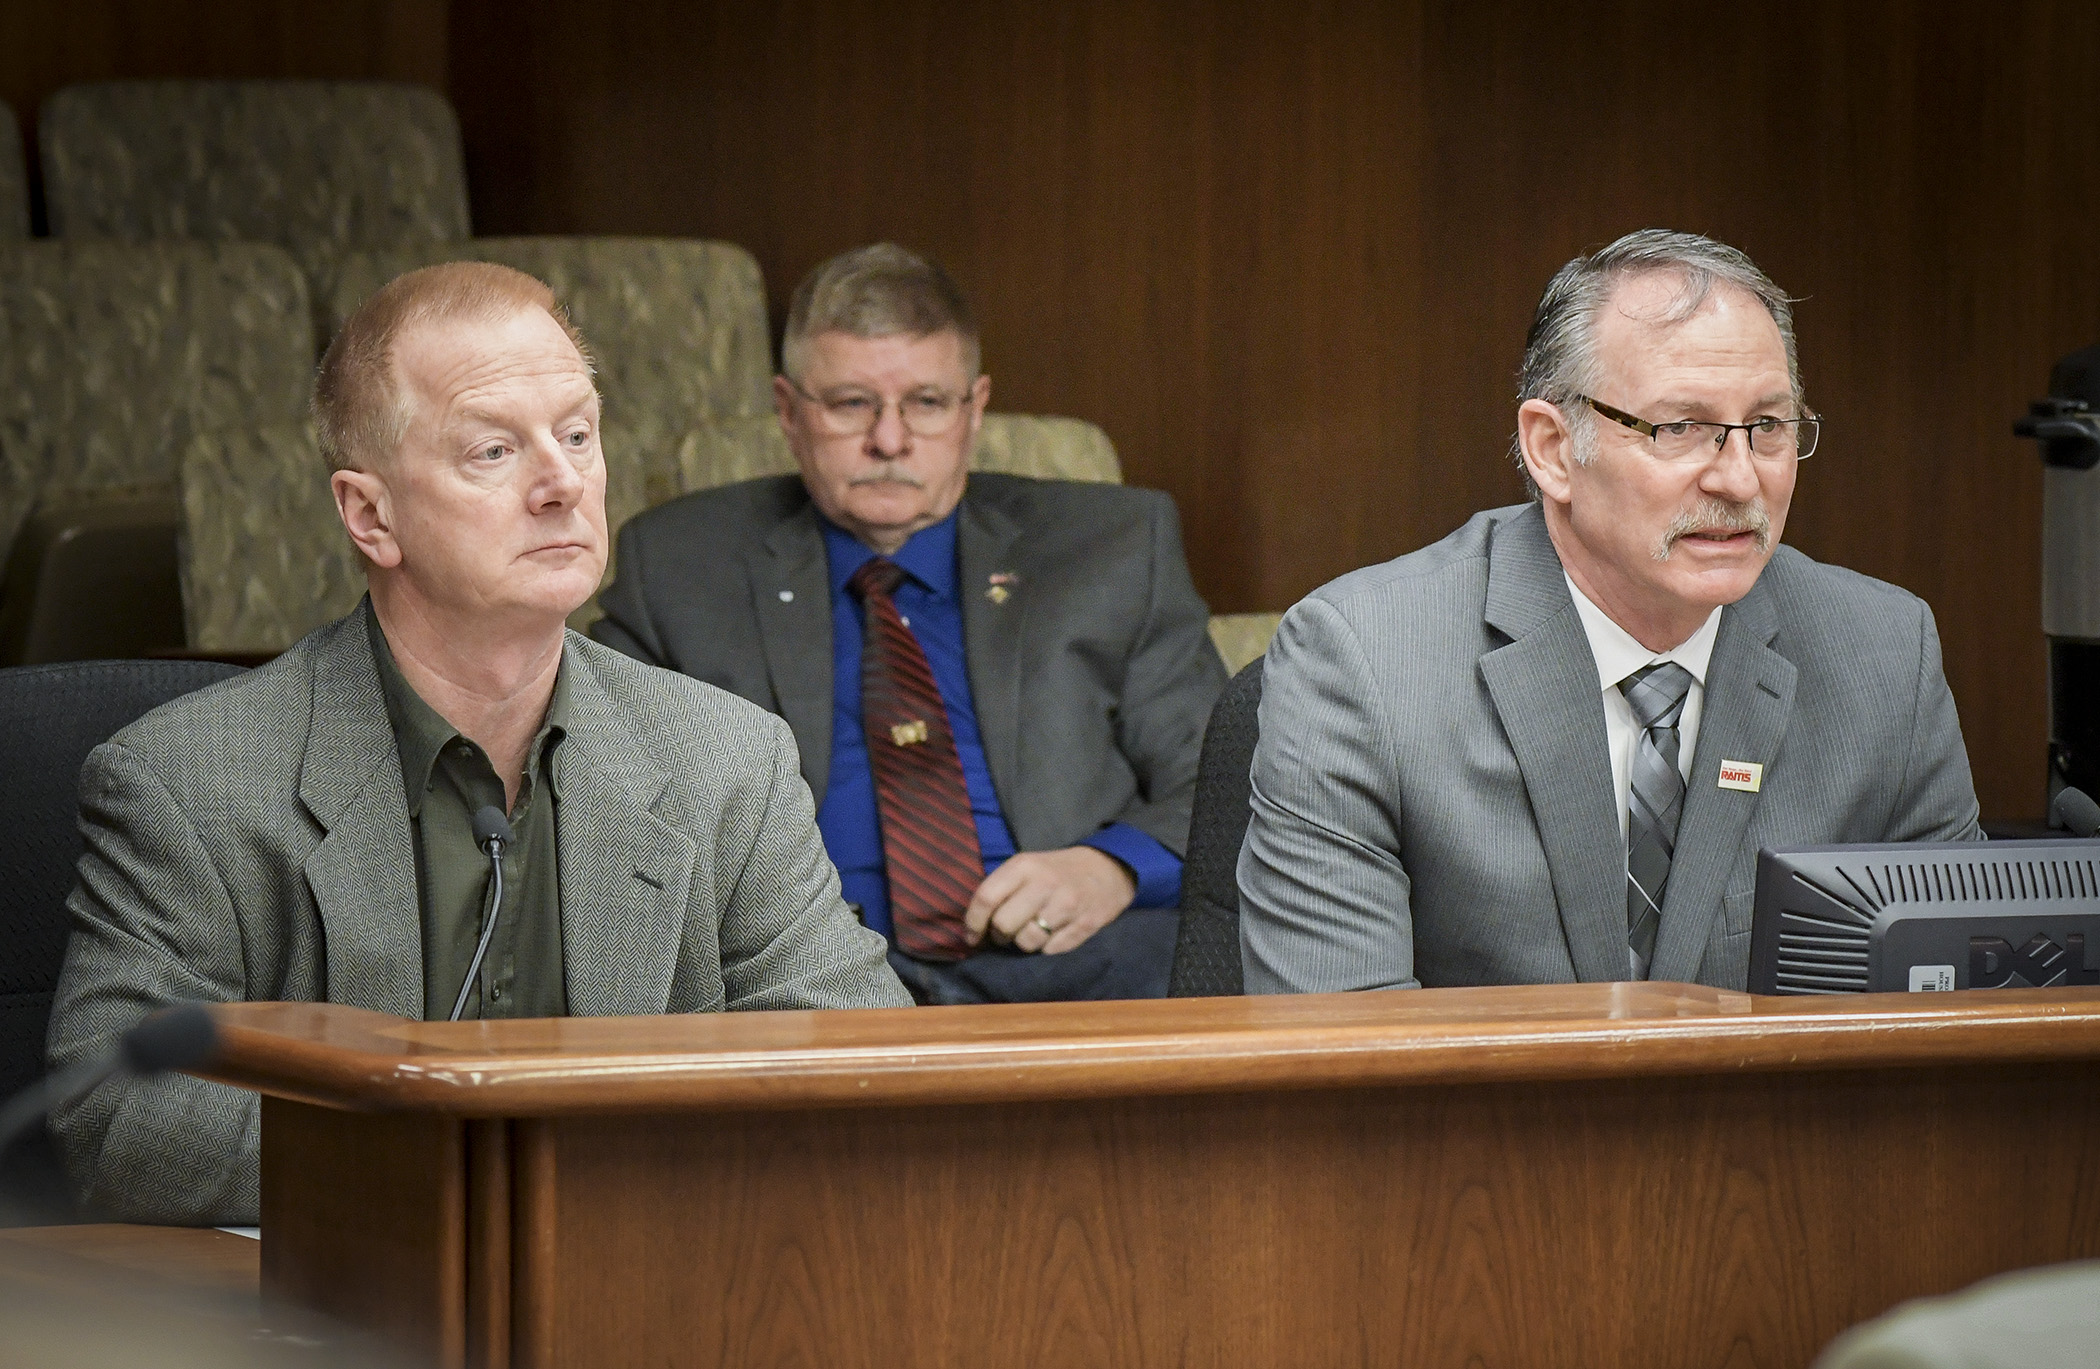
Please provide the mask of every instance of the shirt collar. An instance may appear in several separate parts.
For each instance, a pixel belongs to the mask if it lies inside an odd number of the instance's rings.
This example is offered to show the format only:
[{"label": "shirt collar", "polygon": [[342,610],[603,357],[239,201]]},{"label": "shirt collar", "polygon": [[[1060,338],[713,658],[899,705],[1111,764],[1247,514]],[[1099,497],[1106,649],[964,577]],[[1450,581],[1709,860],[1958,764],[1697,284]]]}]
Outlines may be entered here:
[{"label": "shirt collar", "polygon": [[1592,649],[1601,689],[1610,690],[1635,672],[1651,664],[1671,661],[1685,668],[1703,688],[1723,609],[1717,606],[1697,630],[1682,643],[1668,651],[1659,653],[1648,650],[1596,606],[1564,571],[1564,576]]},{"label": "shirt collar", "polygon": [[[938,599],[951,602],[957,594],[957,511],[952,511],[944,519],[913,534],[899,551],[889,558]],[[832,594],[842,594],[853,573],[878,554],[820,514],[818,521],[825,541]]]},{"label": "shirt collar", "polygon": [[[461,736],[460,731],[421,698],[399,669],[375,612],[367,612],[368,639],[382,687],[388,717],[396,737],[409,815],[417,815],[430,783],[430,772],[443,749]],[[565,650],[546,714],[528,754],[527,774],[545,776],[550,792],[560,797],[552,756],[568,729],[574,705]]]}]

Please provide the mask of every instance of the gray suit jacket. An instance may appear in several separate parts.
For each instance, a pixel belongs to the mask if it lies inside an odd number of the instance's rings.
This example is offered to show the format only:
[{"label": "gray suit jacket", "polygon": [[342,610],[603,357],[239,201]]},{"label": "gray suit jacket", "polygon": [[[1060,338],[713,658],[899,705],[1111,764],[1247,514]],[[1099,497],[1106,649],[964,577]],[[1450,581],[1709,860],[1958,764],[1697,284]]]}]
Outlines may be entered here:
[{"label": "gray suit jacket", "polygon": [[[161,707],[92,752],[80,780],[85,853],[69,904],[75,924],[51,1019],[50,1060],[58,1068],[108,1049],[115,1035],[168,1001],[332,1001],[417,1019],[425,1014],[415,862],[398,756],[360,608],[261,668]],[[568,1001],[576,1016],[909,1004],[885,962],[883,939],[860,928],[842,904],[784,728],[771,716],[721,692],[639,664],[571,633],[564,652],[576,717],[557,754],[563,943]],[[111,1082],[53,1118],[68,1163],[90,1202],[132,1219],[230,1224],[257,1220],[258,1101],[253,1094],[181,1076]]]},{"label": "gray suit jacket", "polygon": [[[1178,855],[1185,848],[1202,730],[1226,675],[1207,634],[1208,612],[1188,576],[1174,503],[1161,492],[980,473],[971,476],[958,516],[959,585],[971,691],[991,775],[1008,824],[1020,850],[1061,849],[1118,820],[1139,827]],[[605,615],[593,635],[635,657],[706,680],[782,715],[793,729],[811,794],[825,794],[832,743],[834,672],[827,558],[815,510],[799,477],[782,475],[688,495],[630,520],[620,535],[616,580],[600,596]],[[993,573],[1013,576],[1003,602],[987,596]]]},{"label": "gray suit jacket", "polygon": [[[1328,584],[1290,611],[1267,657],[1250,826],[1239,863],[1246,986],[1250,992],[1616,980],[1627,977],[1625,861],[1593,655],[1537,506],[1483,512],[1441,543]],[[1930,608],[1909,593],[1780,547],[1750,593],[1723,612],[1650,977],[1741,989],[1746,981],[1757,850],[1782,844],[1975,839],[1978,807]],[[1722,760],[1762,763],[1761,793],[1718,788]]]}]

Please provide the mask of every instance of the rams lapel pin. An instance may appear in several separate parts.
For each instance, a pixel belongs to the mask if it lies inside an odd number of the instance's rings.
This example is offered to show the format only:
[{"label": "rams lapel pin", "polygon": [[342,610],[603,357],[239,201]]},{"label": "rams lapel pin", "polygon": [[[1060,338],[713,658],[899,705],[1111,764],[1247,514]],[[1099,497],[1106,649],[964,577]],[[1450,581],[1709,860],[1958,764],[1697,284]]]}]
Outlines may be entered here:
[{"label": "rams lapel pin", "polygon": [[1753,793],[1760,792],[1763,766],[1759,763],[1737,761],[1724,759],[1719,766],[1718,787]]},{"label": "rams lapel pin", "polygon": [[996,605],[1005,603],[1011,594],[1009,586],[1016,585],[1020,582],[1020,576],[1011,572],[999,572],[988,575],[989,587],[986,592],[986,598]]}]

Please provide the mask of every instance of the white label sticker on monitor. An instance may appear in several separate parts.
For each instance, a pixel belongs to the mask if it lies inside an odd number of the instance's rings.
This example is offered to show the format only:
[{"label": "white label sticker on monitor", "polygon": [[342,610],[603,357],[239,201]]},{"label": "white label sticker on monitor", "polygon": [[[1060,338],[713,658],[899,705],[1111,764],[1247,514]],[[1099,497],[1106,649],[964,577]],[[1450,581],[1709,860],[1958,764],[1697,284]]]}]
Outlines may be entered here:
[{"label": "white label sticker on monitor", "polygon": [[1953,965],[1913,965],[1909,971],[1909,987],[1911,992],[1929,992],[1952,991],[1955,987],[1955,970]]}]

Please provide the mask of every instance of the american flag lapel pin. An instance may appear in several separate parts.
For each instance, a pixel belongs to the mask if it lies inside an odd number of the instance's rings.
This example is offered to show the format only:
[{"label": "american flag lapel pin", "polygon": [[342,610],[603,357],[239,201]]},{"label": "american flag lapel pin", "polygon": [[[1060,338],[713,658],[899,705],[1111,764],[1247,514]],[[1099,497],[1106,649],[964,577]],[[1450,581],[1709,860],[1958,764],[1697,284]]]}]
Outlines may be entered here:
[{"label": "american flag lapel pin", "polygon": [[1005,603],[1012,593],[1010,587],[1021,583],[1018,574],[1011,572],[995,572],[988,576],[989,587],[986,592],[986,597],[996,605]]}]

